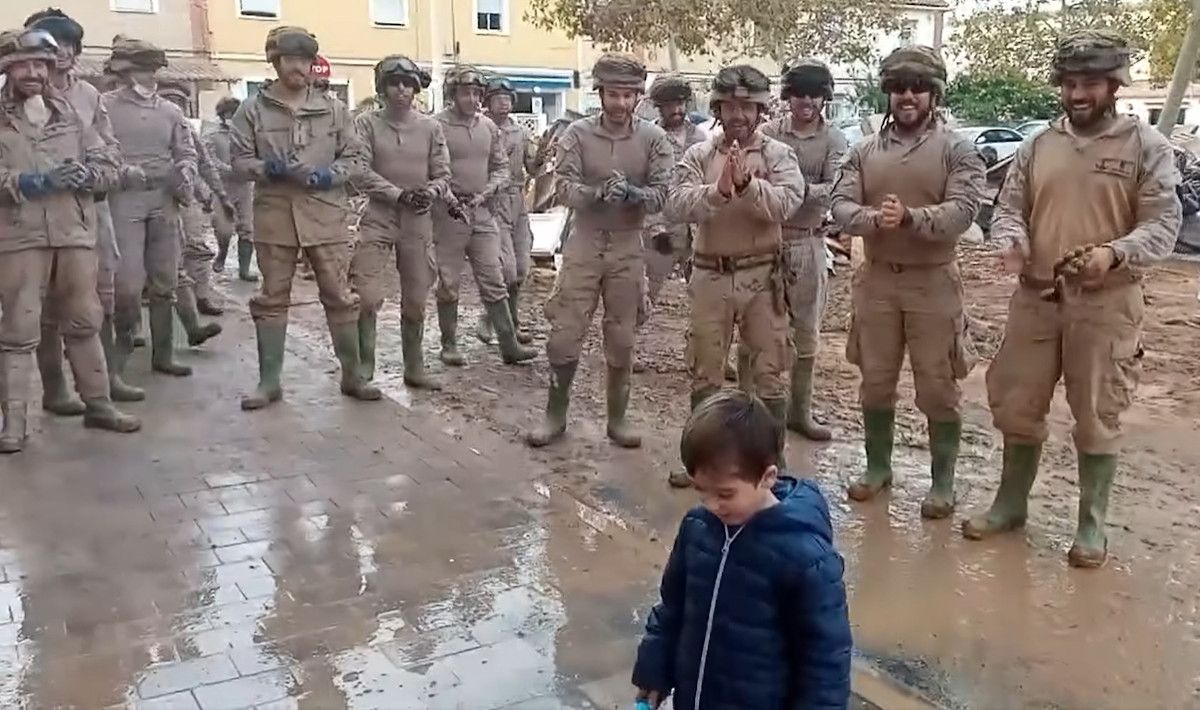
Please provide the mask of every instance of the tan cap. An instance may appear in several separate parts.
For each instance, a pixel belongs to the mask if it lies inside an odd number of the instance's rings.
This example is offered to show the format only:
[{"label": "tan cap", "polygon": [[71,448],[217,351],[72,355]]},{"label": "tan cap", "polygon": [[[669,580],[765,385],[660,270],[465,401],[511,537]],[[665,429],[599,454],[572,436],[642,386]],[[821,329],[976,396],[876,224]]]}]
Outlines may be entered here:
[{"label": "tan cap", "polygon": [[166,67],[168,64],[165,52],[157,46],[147,41],[132,38],[122,35],[118,35],[113,38],[111,55],[107,65],[112,72],[119,73],[135,69],[154,70]]}]

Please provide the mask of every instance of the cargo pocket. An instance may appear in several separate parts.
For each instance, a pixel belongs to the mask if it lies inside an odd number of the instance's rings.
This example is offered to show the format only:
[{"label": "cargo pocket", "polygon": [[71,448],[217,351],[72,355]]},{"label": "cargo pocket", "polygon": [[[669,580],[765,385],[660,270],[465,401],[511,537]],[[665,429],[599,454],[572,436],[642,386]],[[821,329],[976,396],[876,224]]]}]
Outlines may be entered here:
[{"label": "cargo pocket", "polygon": [[1117,340],[1112,345],[1112,365],[1109,372],[1105,374],[1102,395],[1103,402],[1099,403],[1100,414],[1112,416],[1118,415],[1128,409],[1132,403],[1132,399],[1140,380],[1144,352],[1140,342],[1135,338]]},{"label": "cargo pocket", "polygon": [[851,364],[861,367],[861,349],[859,341],[859,324],[858,319],[852,312],[850,328],[848,333],[845,354],[847,361]]},{"label": "cargo pocket", "polygon": [[951,356],[952,368],[955,379],[960,380],[966,378],[977,363],[978,358],[970,332],[969,322],[965,315],[958,318],[955,324],[955,336]]}]

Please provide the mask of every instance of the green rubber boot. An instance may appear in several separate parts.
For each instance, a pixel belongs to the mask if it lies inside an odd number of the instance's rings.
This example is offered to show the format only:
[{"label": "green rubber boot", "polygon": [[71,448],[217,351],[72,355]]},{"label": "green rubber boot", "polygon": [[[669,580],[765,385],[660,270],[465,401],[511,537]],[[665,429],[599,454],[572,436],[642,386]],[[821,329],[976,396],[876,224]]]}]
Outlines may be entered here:
[{"label": "green rubber boot", "polygon": [[23,450],[27,434],[27,402],[7,401],[0,404],[0,412],[3,416],[3,426],[0,430],[0,454],[6,454],[17,453]]},{"label": "green rubber boot", "polygon": [[116,409],[110,399],[106,398],[88,399],[85,404],[86,410],[83,419],[83,423],[86,428],[122,433],[131,433],[139,431],[143,425],[138,417],[123,413]]},{"label": "green rubber boot", "polygon": [[64,361],[63,343],[56,326],[42,326],[41,339],[36,350],[36,358],[43,388],[42,409],[57,416],[67,417],[82,416],[86,408],[83,401],[69,388],[63,367]]},{"label": "green rubber boot", "polygon": [[375,372],[376,362],[377,312],[364,309],[360,311],[357,326],[360,359],[361,363],[360,371],[365,381],[373,381]]},{"label": "green rubber boot", "polygon": [[508,288],[509,297],[508,302],[512,320],[517,335],[517,339],[519,343],[527,345],[533,342],[533,336],[521,328],[520,318],[518,305],[521,285],[513,285]]},{"label": "green rubber boot", "polygon": [[847,487],[848,496],[854,501],[866,501],[872,499],[880,492],[891,485],[893,478],[891,462],[894,440],[894,429],[895,413],[893,409],[881,410],[863,410],[865,444],[867,463],[866,472]]},{"label": "green rubber boot", "polygon": [[517,339],[515,328],[512,321],[507,299],[487,304],[487,314],[497,336],[503,361],[507,364],[516,364],[534,359],[537,355],[537,349],[522,345]]},{"label": "green rubber boot", "polygon": [[149,307],[149,320],[151,335],[152,354],[151,361],[153,371],[177,377],[185,377],[192,375],[192,368],[175,362],[174,339],[174,308],[172,303],[164,301],[155,301]]},{"label": "green rubber boot", "polygon": [[1107,540],[1105,529],[1110,492],[1117,467],[1117,457],[1113,455],[1080,454],[1078,458],[1080,493],[1077,530],[1073,544],[1068,554],[1069,565],[1079,568],[1098,568],[1104,565],[1107,559]]},{"label": "green rubber boot", "polygon": [[816,358],[798,358],[794,361],[791,373],[791,390],[787,421],[788,429],[797,433],[812,441],[829,441],[832,437],[831,430],[815,421],[812,414],[813,377]]},{"label": "green rubber boot", "polygon": [[607,435],[612,442],[623,448],[640,448],[642,440],[640,435],[633,430],[626,417],[630,394],[631,371],[627,369],[609,367],[607,374]]},{"label": "green rubber boot", "polygon": [[358,321],[330,326],[330,331],[336,356],[341,366],[341,380],[340,389],[343,394],[361,401],[379,401],[382,397],[381,391],[363,376],[359,345]]},{"label": "green rubber boot", "polygon": [[116,345],[113,319],[112,315],[106,315],[101,325],[100,336],[102,347],[105,355],[109,378],[111,399],[115,402],[138,402],[145,400],[145,392],[140,388],[134,387],[124,382],[122,375],[127,357]]},{"label": "green rubber boot", "polygon": [[489,315],[485,312],[480,315],[475,330],[475,337],[482,343],[486,345],[492,345],[495,341],[495,333]]},{"label": "green rubber boot", "polygon": [[787,471],[786,448],[786,434],[787,416],[789,404],[787,399],[781,398],[776,399],[763,399],[764,403],[775,419],[781,433],[780,448],[778,453],[777,466],[781,474]]},{"label": "green rubber boot", "polygon": [[1001,480],[992,505],[986,513],[972,517],[962,523],[962,533],[967,539],[980,540],[1002,533],[1021,528],[1026,523],[1029,494],[1037,475],[1042,447],[1038,444],[1019,444],[1006,440],[1004,444]]},{"label": "green rubber boot", "polygon": [[962,424],[960,420],[946,422],[929,422],[931,462],[931,488],[921,504],[921,517],[928,519],[943,519],[952,515],[956,501],[954,490],[955,468],[960,445]]},{"label": "green rubber boot", "polygon": [[202,324],[196,296],[193,288],[189,286],[182,286],[176,289],[175,311],[186,332],[189,346],[198,347],[210,339],[222,333],[222,326],[217,323]]},{"label": "green rubber boot", "polygon": [[211,266],[213,273],[221,273],[224,271],[230,245],[233,238],[231,234],[225,233],[216,233],[217,250],[212,262]]},{"label": "green rubber boot", "polygon": [[239,269],[238,274],[239,280],[246,282],[254,282],[258,281],[258,276],[251,272],[251,263],[254,250],[253,242],[239,238],[237,246],[237,252]]},{"label": "green rubber boot", "polygon": [[537,448],[546,446],[560,439],[565,433],[567,425],[567,415],[569,407],[571,386],[578,366],[578,362],[571,362],[563,365],[551,366],[551,376],[549,386],[548,397],[543,424],[526,435],[526,441],[529,446]]},{"label": "green rubber boot", "polygon": [[755,395],[755,385],[753,368],[749,348],[740,342],[736,346],[736,368],[738,387],[744,392],[751,395]]},{"label": "green rubber boot", "polygon": [[254,393],[241,399],[241,409],[249,411],[262,409],[280,400],[283,394],[280,380],[284,357],[287,326],[287,322],[255,322],[259,370],[259,383]]},{"label": "green rubber boot", "polygon": [[401,320],[402,349],[404,364],[404,382],[409,386],[416,388],[432,390],[440,390],[442,386],[440,381],[428,374],[424,365],[423,348],[424,320],[415,321]]},{"label": "green rubber boot", "polygon": [[[688,488],[692,486],[692,481],[686,470],[680,469],[676,469],[669,474],[668,481],[669,485],[674,488]],[[720,390],[709,388],[691,392],[689,399],[690,411],[694,411],[703,401]]]},{"label": "green rubber boot", "polygon": [[458,304],[453,302],[438,303],[437,307],[441,345],[440,359],[446,365],[452,367],[461,367],[465,365],[465,358],[457,347]]}]

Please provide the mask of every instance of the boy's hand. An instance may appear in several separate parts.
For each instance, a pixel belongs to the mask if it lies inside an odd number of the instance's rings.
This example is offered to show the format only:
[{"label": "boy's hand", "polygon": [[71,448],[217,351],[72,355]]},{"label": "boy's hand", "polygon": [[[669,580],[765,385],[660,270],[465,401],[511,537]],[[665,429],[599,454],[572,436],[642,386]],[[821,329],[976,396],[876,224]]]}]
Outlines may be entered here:
[{"label": "boy's hand", "polygon": [[664,701],[665,697],[661,692],[652,690],[639,689],[635,699],[640,702],[648,703],[651,708],[657,709]]}]

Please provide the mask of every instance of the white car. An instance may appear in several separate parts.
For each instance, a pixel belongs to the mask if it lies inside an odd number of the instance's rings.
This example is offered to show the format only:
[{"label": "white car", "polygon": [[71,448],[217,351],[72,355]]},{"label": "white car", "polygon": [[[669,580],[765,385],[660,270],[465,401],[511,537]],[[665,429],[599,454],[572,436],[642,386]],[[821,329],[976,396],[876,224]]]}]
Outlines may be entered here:
[{"label": "white car", "polygon": [[998,127],[965,127],[958,129],[958,133],[973,142],[987,165],[991,165],[1001,159],[1014,154],[1025,138],[1021,133],[1010,128]]}]

